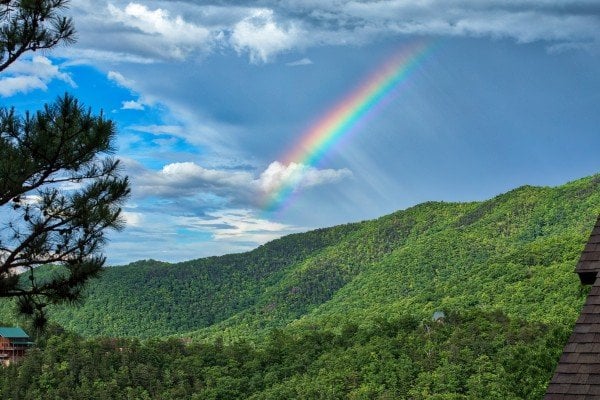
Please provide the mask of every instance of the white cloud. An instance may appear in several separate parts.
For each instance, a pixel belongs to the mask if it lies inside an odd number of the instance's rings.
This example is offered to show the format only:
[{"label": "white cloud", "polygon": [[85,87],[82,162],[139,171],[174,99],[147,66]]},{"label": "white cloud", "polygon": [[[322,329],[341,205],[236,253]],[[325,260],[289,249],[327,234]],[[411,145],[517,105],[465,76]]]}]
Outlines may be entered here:
[{"label": "white cloud", "polygon": [[351,170],[345,169],[326,169],[320,170],[314,167],[292,162],[286,165],[276,161],[271,163],[265,171],[261,174],[257,182],[263,193],[269,193],[275,191],[284,186],[291,187],[295,190],[336,182],[352,176]]},{"label": "white cloud", "polygon": [[4,97],[8,97],[18,93],[27,93],[31,91],[36,89],[47,90],[47,85],[39,77],[31,76],[18,76],[16,77],[10,77],[4,78],[0,80],[0,95]]},{"label": "white cloud", "polygon": [[21,197],[21,204],[29,205],[33,205],[41,203],[42,197],[38,195],[24,195],[22,196]]},{"label": "white cloud", "polygon": [[143,225],[144,217],[142,213],[136,212],[127,211],[123,211],[122,213],[122,217],[124,218],[126,223],[128,227],[138,227]]},{"label": "white cloud", "polygon": [[210,230],[215,240],[238,241],[250,241],[261,244],[279,237],[283,234],[300,229],[286,224],[270,221],[256,216],[253,210],[245,209],[227,209],[216,212],[208,213],[205,218],[191,217],[179,217],[174,220],[176,224],[203,231]]},{"label": "white cloud", "polygon": [[313,64],[312,60],[308,58],[303,58],[295,61],[286,63],[286,66],[292,66],[290,67],[299,66],[304,66]]},{"label": "white cloud", "polygon": [[43,56],[35,56],[30,59],[22,59],[12,64],[6,72],[12,75],[30,75],[38,77],[45,81],[49,81],[55,78],[62,80],[75,87],[75,84],[69,74],[60,71],[59,67],[53,64],[51,60]]},{"label": "white cloud", "polygon": [[206,169],[192,162],[180,162],[166,165],[159,171],[158,176],[168,182],[169,185],[174,184],[182,184],[191,185],[197,187],[226,187],[230,188],[243,187],[247,187],[252,180],[252,176],[249,172],[229,171],[223,171],[212,169]]},{"label": "white cloud", "polygon": [[[124,52],[102,49],[84,48],[77,46],[79,47],[73,47],[62,50],[62,54],[70,59],[63,65],[68,66],[95,64],[99,62],[113,64],[119,64],[126,63],[147,65],[156,63],[159,61],[155,58],[149,57],[146,55],[140,55],[134,54],[135,49],[128,49],[132,52]],[[90,36],[86,39],[91,40],[95,39]]]},{"label": "white cloud", "polygon": [[126,110],[144,110],[144,104],[138,100],[131,100],[129,101],[124,101],[123,100],[121,109]]},{"label": "white cloud", "polygon": [[68,73],[62,72],[58,66],[54,65],[51,60],[43,56],[35,56],[30,59],[22,59],[15,62],[7,69],[5,73],[7,77],[0,79],[0,96],[7,97],[20,93],[27,93],[35,89],[47,90],[49,84],[52,80],[57,79],[65,82],[73,87],[77,86]]},{"label": "white cloud", "polygon": [[250,61],[254,63],[265,62],[269,61],[274,55],[283,51],[291,49],[297,46],[303,34],[301,30],[296,26],[294,22],[288,22],[285,26],[279,25],[275,22],[273,9],[258,9],[253,14],[239,22],[233,28],[233,32],[230,40],[235,50],[239,53],[247,51],[250,57]]},{"label": "white cloud", "polygon": [[116,21],[143,34],[157,46],[166,48],[172,58],[184,59],[189,53],[195,49],[206,47],[210,47],[210,30],[200,25],[187,22],[180,16],[171,17],[169,11],[159,8],[152,10],[142,4],[131,2],[123,9],[117,7],[112,4],[108,4],[108,10],[112,18]]},{"label": "white cloud", "polygon": [[[307,230],[303,228],[267,220],[257,215],[254,211],[247,209],[228,209],[209,213],[201,217],[185,215],[175,216],[160,212],[123,212],[128,225],[124,232],[111,232],[108,255],[110,264],[120,264],[139,259],[152,258],[171,262],[187,260],[202,257],[247,251],[284,235]],[[213,239],[207,242],[207,237]]]},{"label": "white cloud", "polygon": [[107,78],[123,88],[132,89],[133,89],[134,81],[131,80],[124,77],[121,73],[114,71],[109,71],[107,74]]},{"label": "white cloud", "polygon": [[[238,2],[221,6],[207,4],[190,0],[173,2],[154,0],[139,2],[119,0],[95,2],[80,0],[73,7],[80,34],[79,45],[65,52],[76,59],[72,63],[100,61],[111,63],[150,63],[162,60],[184,60],[194,56],[204,56],[217,50],[233,49],[240,54],[247,54],[253,63],[269,62],[282,52],[324,45],[350,45],[363,44],[386,37],[402,35],[500,37],[513,39],[519,42],[544,41],[552,49],[583,49],[598,48],[600,44],[600,22],[595,1],[495,0],[486,1],[444,0],[410,1],[402,0],[385,0],[373,2],[351,0],[325,1],[308,0],[280,1],[269,0],[261,2],[261,8],[257,8],[255,2]],[[307,65],[303,59],[301,63],[292,65]]]},{"label": "white cloud", "polygon": [[135,181],[134,188],[134,196],[142,197],[155,196],[167,198],[173,198],[191,196],[199,196],[212,199],[219,198],[225,199],[227,203],[252,207],[259,206],[265,195],[284,187],[296,190],[334,183],[352,176],[352,172],[347,169],[318,169],[313,167],[295,163],[284,165],[276,161],[272,163],[257,177],[248,171],[208,169],[191,162],[180,162],[168,164],[158,171],[143,170],[138,167],[136,172],[131,174]]},{"label": "white cloud", "polygon": [[[134,88],[136,82],[127,78],[120,73],[112,70],[107,73],[107,78],[115,83],[119,86],[129,90],[135,96],[137,93]],[[139,97],[137,100],[132,100],[122,101],[122,110],[136,110],[140,111],[144,110],[146,105],[151,105],[155,103],[154,101],[150,101],[145,97]]]}]

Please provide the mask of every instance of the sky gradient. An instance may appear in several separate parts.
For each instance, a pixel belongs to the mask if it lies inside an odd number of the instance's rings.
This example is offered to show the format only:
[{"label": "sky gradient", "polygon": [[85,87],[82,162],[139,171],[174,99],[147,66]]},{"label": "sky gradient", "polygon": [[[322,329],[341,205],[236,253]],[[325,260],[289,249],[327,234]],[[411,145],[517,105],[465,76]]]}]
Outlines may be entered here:
[{"label": "sky gradient", "polygon": [[[132,181],[132,195],[124,210],[128,228],[112,235],[105,251],[111,265],[150,258],[171,262],[247,250],[284,234],[373,218],[426,201],[469,201],[486,199],[521,185],[555,185],[600,172],[600,76],[600,5],[595,1],[487,1],[313,1],[102,1],[72,0],[70,11],[78,31],[77,44],[22,58],[0,77],[0,104],[33,111],[68,90],[96,112],[104,110],[118,125],[117,153]],[[318,163],[306,156],[303,139],[382,70],[392,57],[425,43],[432,48],[368,115],[318,153]],[[286,201],[265,208],[265,197],[285,191]]]}]

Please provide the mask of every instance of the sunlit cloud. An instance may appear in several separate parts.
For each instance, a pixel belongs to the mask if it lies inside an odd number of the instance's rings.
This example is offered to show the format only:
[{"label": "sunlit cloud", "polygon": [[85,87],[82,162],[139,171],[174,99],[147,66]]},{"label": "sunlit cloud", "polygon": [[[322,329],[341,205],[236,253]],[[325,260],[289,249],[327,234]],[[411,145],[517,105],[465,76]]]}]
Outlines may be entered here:
[{"label": "sunlit cloud", "polygon": [[43,56],[35,56],[30,59],[23,59],[15,61],[4,73],[5,77],[0,79],[0,96],[7,97],[20,93],[27,93],[37,89],[46,91],[49,83],[56,79],[63,81],[75,88],[76,84],[68,73],[64,72],[48,58]]},{"label": "sunlit cloud", "polygon": [[168,164],[158,171],[140,169],[132,174],[135,184],[134,195],[138,197],[155,197],[174,198],[184,196],[212,195],[224,199],[227,204],[242,205],[246,207],[259,207],[261,199],[268,193],[284,185],[292,186],[294,190],[305,189],[322,185],[332,184],[351,177],[352,173],[347,169],[318,169],[314,167],[294,163],[284,165],[276,161],[272,163],[262,172],[257,176],[248,171],[211,169],[203,167],[192,162],[180,162]]},{"label": "sunlit cloud", "polygon": [[141,227],[144,221],[143,214],[138,212],[127,211],[123,211],[125,212],[122,212],[122,216],[124,219],[128,227]]},{"label": "sunlit cloud", "polygon": [[233,32],[231,36],[231,42],[235,50],[240,53],[244,52],[248,52],[251,62],[256,63],[269,61],[274,55],[293,48],[297,46],[304,33],[292,22],[288,22],[286,25],[278,24],[275,20],[273,10],[267,9],[260,9],[255,11],[252,15],[237,23],[233,28]]},{"label": "sunlit cloud", "polygon": [[346,168],[342,169],[318,169],[314,167],[303,164],[292,162],[286,165],[276,161],[270,164],[265,171],[262,172],[257,182],[263,192],[269,193],[283,186],[294,185],[295,190],[308,188],[340,181],[344,179],[352,177],[352,172]]},{"label": "sunlit cloud", "polygon": [[181,16],[177,15],[172,17],[168,11],[162,8],[150,9],[142,4],[130,2],[123,9],[108,3],[108,11],[113,20],[119,22],[125,26],[131,28],[144,35],[154,42],[157,47],[166,49],[170,56],[177,59],[184,59],[189,53],[195,49],[205,47],[210,47],[210,31],[203,26],[185,21]]}]

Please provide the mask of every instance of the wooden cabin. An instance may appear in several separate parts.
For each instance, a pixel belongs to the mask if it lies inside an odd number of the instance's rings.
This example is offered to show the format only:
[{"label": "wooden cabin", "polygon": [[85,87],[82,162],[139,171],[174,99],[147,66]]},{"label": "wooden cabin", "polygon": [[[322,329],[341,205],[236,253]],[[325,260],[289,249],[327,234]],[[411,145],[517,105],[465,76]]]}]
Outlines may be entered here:
[{"label": "wooden cabin", "polygon": [[26,351],[34,344],[26,332],[19,327],[0,327],[0,362],[6,366],[14,362],[18,361],[25,356]]},{"label": "wooden cabin", "polygon": [[572,333],[564,349],[553,377],[547,389],[544,399],[551,400],[600,399],[600,278],[598,274],[600,270],[600,217],[599,217],[577,265],[576,269],[582,284],[593,285]]}]

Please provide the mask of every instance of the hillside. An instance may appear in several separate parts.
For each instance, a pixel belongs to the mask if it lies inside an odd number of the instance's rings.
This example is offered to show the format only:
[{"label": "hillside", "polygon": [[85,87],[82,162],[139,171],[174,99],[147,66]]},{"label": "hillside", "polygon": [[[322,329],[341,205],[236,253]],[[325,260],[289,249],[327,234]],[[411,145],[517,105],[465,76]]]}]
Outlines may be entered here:
[{"label": "hillside", "polygon": [[254,306],[268,288],[278,283],[300,263],[325,248],[338,242],[355,229],[351,224],[333,228],[288,236],[246,253],[213,257],[174,264],[149,260],[136,262],[126,266],[106,268],[101,277],[90,285],[85,302],[79,307],[63,307],[53,310],[52,317],[65,327],[86,335],[149,337],[175,334],[210,326]]},{"label": "hillside", "polygon": [[[61,325],[85,335],[147,337],[180,334],[196,337],[210,337],[215,334],[230,338],[259,336],[271,329],[289,325],[300,328],[314,324],[331,328],[347,322],[366,321],[379,316],[391,317],[410,313],[425,318],[437,310],[460,312],[475,308],[486,311],[501,310],[509,315],[537,322],[573,324],[583,297],[573,270],[581,249],[600,209],[600,175],[553,188],[522,187],[484,202],[462,203],[426,203],[374,220],[286,236],[246,253],[214,257],[173,264],[151,261],[140,261],[127,266],[106,268],[101,278],[91,283],[85,303],[78,307],[64,307],[53,310],[52,316]],[[8,319],[4,303],[4,319]]]},{"label": "hillside", "polygon": [[[43,398],[252,399],[541,399],[587,293],[573,271],[584,244],[600,210],[600,174],[556,187],[522,187],[483,202],[463,203],[426,203],[374,220],[287,236],[247,253],[201,259],[178,264],[142,261],[121,267],[107,268],[102,277],[89,287],[88,299],[82,306],[53,309],[53,318],[64,326],[89,338],[58,331],[39,341],[40,346],[21,365],[0,370],[0,398]],[[189,346],[177,339],[140,341],[136,339],[169,335],[193,338]],[[97,335],[135,337],[131,339],[98,339]],[[435,311],[442,311],[446,317],[437,322],[431,320]]]}]

